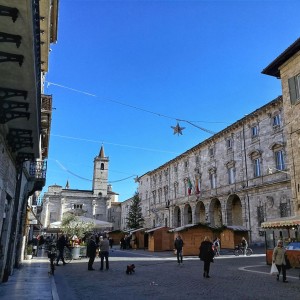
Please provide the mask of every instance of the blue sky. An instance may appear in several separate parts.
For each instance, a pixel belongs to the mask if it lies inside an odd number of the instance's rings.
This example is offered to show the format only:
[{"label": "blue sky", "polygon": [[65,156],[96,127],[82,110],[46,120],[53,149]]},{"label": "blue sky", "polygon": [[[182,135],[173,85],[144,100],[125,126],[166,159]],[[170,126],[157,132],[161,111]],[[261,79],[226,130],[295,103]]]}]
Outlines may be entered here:
[{"label": "blue sky", "polygon": [[133,195],[137,187],[133,178],[156,168],[211,136],[212,135],[185,122],[178,122],[185,128],[180,136],[174,135],[171,126],[175,126],[179,118],[211,131],[217,132],[280,95],[281,91],[280,81],[270,76],[262,75],[261,71],[299,37],[299,21],[300,1],[268,1],[125,1],[61,0],[59,9],[58,42],[51,46],[50,64],[45,93],[53,95],[53,111],[46,185],[44,191],[52,184],[65,185],[68,180],[72,189],[92,190],[93,158],[98,155],[102,143],[109,160],[109,179],[115,192],[120,193],[119,200],[124,201]]}]

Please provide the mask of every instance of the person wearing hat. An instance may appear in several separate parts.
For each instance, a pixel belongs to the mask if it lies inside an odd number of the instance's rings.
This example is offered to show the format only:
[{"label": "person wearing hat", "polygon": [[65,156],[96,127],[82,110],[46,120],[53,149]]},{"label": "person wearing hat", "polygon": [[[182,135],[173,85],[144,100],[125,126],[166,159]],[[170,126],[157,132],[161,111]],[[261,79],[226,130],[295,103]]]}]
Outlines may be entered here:
[{"label": "person wearing hat", "polygon": [[96,255],[96,251],[98,246],[97,245],[95,241],[95,237],[96,236],[92,235],[88,244],[87,251],[87,255],[89,258],[88,265],[88,269],[89,271],[93,271],[94,270],[93,265]]}]

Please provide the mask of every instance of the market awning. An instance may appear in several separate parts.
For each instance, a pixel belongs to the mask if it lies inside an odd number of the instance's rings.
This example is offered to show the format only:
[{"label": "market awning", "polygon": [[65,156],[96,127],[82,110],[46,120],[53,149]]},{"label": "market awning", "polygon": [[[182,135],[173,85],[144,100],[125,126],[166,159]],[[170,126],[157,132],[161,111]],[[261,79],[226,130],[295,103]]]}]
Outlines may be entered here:
[{"label": "market awning", "polygon": [[262,228],[271,228],[288,227],[299,226],[300,224],[300,216],[295,216],[291,217],[281,218],[271,220],[266,222],[263,222],[261,225]]},{"label": "market awning", "polygon": [[194,224],[188,224],[186,225],[175,228],[169,230],[168,232],[178,232],[188,229],[188,228],[198,226]]},{"label": "market awning", "polygon": [[94,228],[112,228],[113,226],[113,224],[109,222],[103,221],[96,219],[90,218],[83,216],[78,216],[78,219],[85,223],[92,223],[94,226]]},{"label": "market awning", "polygon": [[145,231],[148,229],[144,228],[137,228],[139,229],[130,230],[130,234],[131,234],[141,231]]},{"label": "market awning", "polygon": [[[113,224],[109,222],[99,220],[82,216],[77,216],[78,220],[83,222],[86,223],[92,223],[94,226],[94,228],[112,228],[113,226]],[[55,221],[57,222],[50,223],[50,228],[61,228],[61,221]]]},{"label": "market awning", "polygon": [[153,228],[146,231],[144,232],[147,233],[151,233],[160,229],[164,228],[168,229],[168,227],[162,226],[154,228]]}]

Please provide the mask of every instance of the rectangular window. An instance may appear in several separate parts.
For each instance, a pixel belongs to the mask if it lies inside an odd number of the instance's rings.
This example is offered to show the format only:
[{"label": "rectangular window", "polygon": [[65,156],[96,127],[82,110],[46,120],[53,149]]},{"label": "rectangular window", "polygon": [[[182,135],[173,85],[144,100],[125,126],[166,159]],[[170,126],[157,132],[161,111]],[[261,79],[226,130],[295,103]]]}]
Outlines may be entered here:
[{"label": "rectangular window", "polygon": [[251,137],[253,138],[258,136],[258,127],[257,126],[253,126],[252,128],[251,126]]},{"label": "rectangular window", "polygon": [[211,189],[217,188],[216,187],[216,175],[214,174],[210,174],[210,179]]},{"label": "rectangular window", "polygon": [[210,157],[214,156],[214,149],[213,148],[209,148],[209,155]]},{"label": "rectangular window", "polygon": [[288,210],[287,203],[280,203],[280,217],[288,217]]},{"label": "rectangular window", "polygon": [[184,163],[184,167],[185,171],[188,171],[188,161],[185,161]]},{"label": "rectangular window", "polygon": [[281,149],[280,151],[276,151],[275,153],[276,169],[279,170],[283,170],[285,169],[285,165],[284,160],[283,152]]},{"label": "rectangular window", "polygon": [[235,168],[232,167],[228,168],[228,183],[231,184],[235,183],[235,174],[234,169]]},{"label": "rectangular window", "polygon": [[264,222],[264,211],[263,206],[259,206],[258,208],[257,206],[257,212],[258,226],[261,226],[261,223]]},{"label": "rectangular window", "polygon": [[162,197],[162,191],[160,188],[158,191],[158,203],[161,203]]},{"label": "rectangular window", "polygon": [[258,158],[253,160],[254,173],[254,177],[258,177],[261,176],[260,163],[260,159]]},{"label": "rectangular window", "polygon": [[300,97],[300,74],[297,75],[293,77],[288,79],[289,88],[290,94],[290,98],[291,104],[295,104],[298,99],[299,101]]},{"label": "rectangular window", "polygon": [[273,127],[279,127],[280,125],[280,115],[278,114],[279,115],[275,115],[273,118]]},{"label": "rectangular window", "polygon": [[230,149],[232,148],[232,140],[231,139],[227,139],[226,142],[227,148]]}]

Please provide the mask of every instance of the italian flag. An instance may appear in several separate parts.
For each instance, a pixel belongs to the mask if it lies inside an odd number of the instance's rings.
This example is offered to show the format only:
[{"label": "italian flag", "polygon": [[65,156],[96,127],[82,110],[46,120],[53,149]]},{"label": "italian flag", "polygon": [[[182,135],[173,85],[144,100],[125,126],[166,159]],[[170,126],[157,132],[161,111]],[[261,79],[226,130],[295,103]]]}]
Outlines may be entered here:
[{"label": "italian flag", "polygon": [[193,187],[191,181],[189,177],[188,180],[188,195],[191,195],[192,187]]},{"label": "italian flag", "polygon": [[195,193],[198,194],[200,194],[199,181],[196,177],[196,180],[195,185],[196,189]]}]

